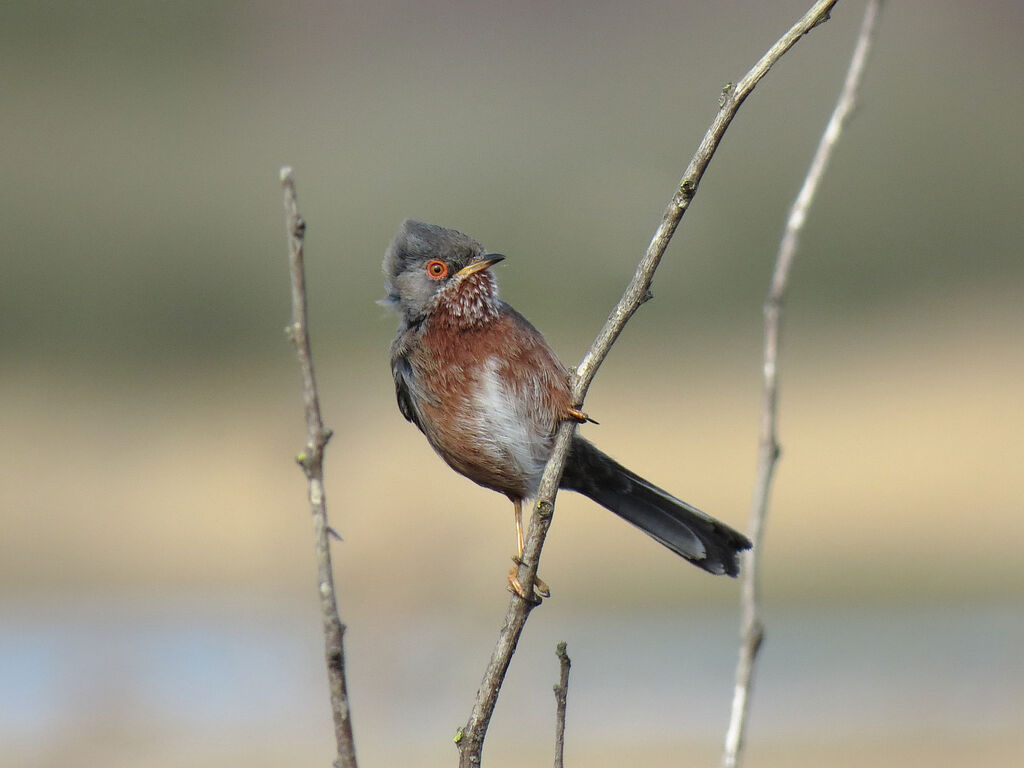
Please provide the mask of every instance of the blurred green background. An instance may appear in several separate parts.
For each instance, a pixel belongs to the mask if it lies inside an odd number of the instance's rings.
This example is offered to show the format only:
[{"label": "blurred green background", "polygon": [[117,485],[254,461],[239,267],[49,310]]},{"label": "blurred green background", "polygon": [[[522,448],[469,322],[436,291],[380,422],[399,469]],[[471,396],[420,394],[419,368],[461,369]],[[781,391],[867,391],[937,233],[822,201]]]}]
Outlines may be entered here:
[{"label": "blurred green background", "polygon": [[[0,5],[0,155],[4,249],[0,287],[0,760],[4,765],[162,766],[328,764],[331,742],[304,480],[291,460],[304,441],[298,370],[284,335],[289,296],[278,167],[294,165],[307,237],[312,329],[326,419],[335,430],[326,472],[347,638],[358,751],[366,765],[453,765],[455,726],[464,721],[506,605],[504,576],[514,541],[507,501],[450,473],[395,408],[386,352],[396,320],[381,308],[380,256],[405,216],[460,228],[509,258],[498,270],[504,296],[541,328],[568,364],[579,360],[630,276],[728,81],[736,81],[810,3],[187,2],[6,2]],[[749,766],[1011,764],[1024,758],[1024,564],[1022,215],[1024,8],[1018,1],[888,3],[856,112],[820,191],[792,275],[781,364],[780,463],[764,555],[768,636],[752,714]],[[785,56],[740,111],[681,225],[646,303],[612,352],[586,403],[601,425],[584,432],[628,465],[707,511],[742,528],[753,483],[760,388],[761,304],[785,216],[837,94],[864,5],[841,2],[832,19]],[[704,576],[586,500],[562,496],[541,571],[555,593],[529,624],[489,738],[489,766],[540,764],[549,760],[556,640],[566,639],[574,662],[566,759],[580,766],[714,764],[727,720],[735,652],[737,582]]]}]

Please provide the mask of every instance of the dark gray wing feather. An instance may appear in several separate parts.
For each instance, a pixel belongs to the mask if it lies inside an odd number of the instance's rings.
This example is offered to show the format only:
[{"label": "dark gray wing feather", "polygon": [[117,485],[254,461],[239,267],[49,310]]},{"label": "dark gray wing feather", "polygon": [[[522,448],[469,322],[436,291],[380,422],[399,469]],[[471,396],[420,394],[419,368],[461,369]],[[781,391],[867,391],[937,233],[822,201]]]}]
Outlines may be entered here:
[{"label": "dark gray wing feather", "polygon": [[422,426],[412,390],[415,386],[414,382],[415,376],[411,366],[406,357],[400,355],[392,358],[392,370],[396,391],[397,400],[400,411],[407,420],[413,423],[423,432]]}]

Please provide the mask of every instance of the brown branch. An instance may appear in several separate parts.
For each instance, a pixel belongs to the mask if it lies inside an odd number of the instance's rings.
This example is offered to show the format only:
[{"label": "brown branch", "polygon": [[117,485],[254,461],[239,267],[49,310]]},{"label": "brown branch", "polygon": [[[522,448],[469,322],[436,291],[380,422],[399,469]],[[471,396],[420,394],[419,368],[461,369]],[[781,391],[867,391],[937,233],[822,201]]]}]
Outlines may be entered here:
[{"label": "brown branch", "polygon": [[778,360],[782,306],[791,266],[808,212],[844,125],[855,106],[857,91],[876,28],[882,0],[869,0],[842,90],[799,193],[791,207],[776,259],[768,296],[764,305],[765,319],[762,402],[757,471],[748,527],[753,547],[745,556],[741,589],[741,639],[731,714],[722,761],[723,768],[735,768],[740,764],[749,709],[754,667],[764,634],[760,611],[760,591],[761,549],[773,475],[780,452],[777,435]]},{"label": "brown branch", "polygon": [[556,703],[556,720],[554,768],[563,768],[564,762],[564,739],[569,673],[571,665],[571,661],[567,653],[565,642],[559,642],[556,647],[556,654],[560,663],[560,672],[559,683],[553,687]]},{"label": "brown branch", "polygon": [[[573,404],[579,408],[598,369],[627,322],[648,296],[654,273],[678,224],[690,203],[725,131],[745,99],[773,65],[805,34],[827,19],[836,0],[819,0],[770,49],[739,82],[724,91],[719,110],[690,162],[630,283],[572,377]],[[459,768],[475,768],[480,765],[484,739],[502,683],[528,617],[536,603],[513,594],[504,622],[466,725],[456,736],[460,757]],[[557,490],[576,423],[567,421],[559,428],[550,458],[545,469],[528,532],[518,578],[526,594],[531,594],[544,541],[551,522]]]},{"label": "brown branch", "polygon": [[283,167],[280,174],[284,195],[292,297],[292,320],[286,331],[296,349],[302,373],[307,437],[307,446],[296,458],[308,480],[308,496],[313,518],[317,564],[317,573],[325,642],[325,654],[337,746],[336,768],[357,768],[346,681],[343,642],[345,627],[339,616],[336,600],[330,549],[323,476],[323,452],[332,432],[324,427],[320,409],[308,331],[303,254],[305,223],[298,211],[293,172],[291,168]]}]

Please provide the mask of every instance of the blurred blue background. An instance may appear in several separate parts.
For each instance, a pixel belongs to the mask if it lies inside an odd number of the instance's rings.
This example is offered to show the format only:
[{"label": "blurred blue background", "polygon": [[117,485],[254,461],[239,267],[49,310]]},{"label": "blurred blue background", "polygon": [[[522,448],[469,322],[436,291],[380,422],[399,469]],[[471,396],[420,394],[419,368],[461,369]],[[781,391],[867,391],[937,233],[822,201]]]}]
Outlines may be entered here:
[{"label": "blurred blue background", "polygon": [[[460,228],[509,258],[498,269],[503,295],[540,327],[568,365],[579,360],[624,287],[728,82],[737,80],[809,3],[224,2],[176,2],[8,2],[0,5],[0,155],[4,252],[0,267],[0,762],[7,765],[163,766],[329,762],[332,746],[304,480],[291,460],[304,441],[298,370],[284,335],[289,296],[278,167],[294,165],[307,234],[312,329],[326,419],[337,432],[328,452],[328,491],[347,640],[357,746],[364,764],[438,766],[456,761],[450,738],[465,719],[506,606],[504,571],[515,543],[507,501],[450,473],[395,408],[386,352],[396,320],[373,302],[383,293],[379,259],[405,216]],[[1024,7],[1015,1],[887,3],[859,103],[810,216],[787,299],[782,358],[781,461],[765,547],[766,643],[754,700],[748,766],[1013,764],[1024,759],[1024,565],[1023,262],[1021,217]],[[643,475],[738,527],[745,524],[754,471],[760,384],[761,305],[785,216],[839,90],[864,5],[840,2],[831,21],[800,42],[755,90],[729,131],[641,309],[602,368],[587,402],[587,435]],[[541,569],[555,595],[530,621],[488,739],[487,765],[516,766],[550,760],[556,641],[567,640],[573,661],[566,760],[592,766],[715,763],[728,719],[738,619],[736,582],[706,577],[584,499],[562,496]]]}]

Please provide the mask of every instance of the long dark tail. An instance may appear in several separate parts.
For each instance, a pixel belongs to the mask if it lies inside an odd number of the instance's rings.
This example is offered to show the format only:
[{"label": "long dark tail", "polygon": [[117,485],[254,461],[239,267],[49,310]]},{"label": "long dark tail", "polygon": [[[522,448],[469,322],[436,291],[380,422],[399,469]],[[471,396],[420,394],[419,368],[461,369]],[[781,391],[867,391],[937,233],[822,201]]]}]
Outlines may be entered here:
[{"label": "long dark tail", "polygon": [[744,535],[657,487],[622,466],[584,439],[577,437],[573,442],[561,482],[561,487],[581,493],[620,516],[687,560],[710,573],[735,576],[739,573],[738,552],[751,548],[751,543]]}]

